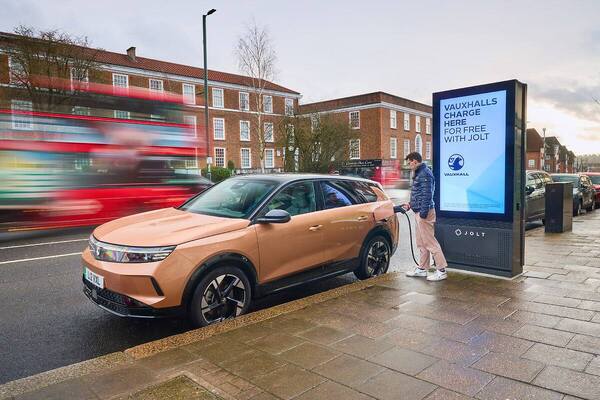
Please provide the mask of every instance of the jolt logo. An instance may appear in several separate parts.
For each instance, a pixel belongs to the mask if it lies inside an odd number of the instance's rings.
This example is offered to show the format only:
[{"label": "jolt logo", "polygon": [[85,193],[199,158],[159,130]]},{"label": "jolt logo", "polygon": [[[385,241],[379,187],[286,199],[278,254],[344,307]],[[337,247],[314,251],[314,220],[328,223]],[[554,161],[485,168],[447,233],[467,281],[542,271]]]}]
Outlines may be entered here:
[{"label": "jolt logo", "polygon": [[458,154],[454,154],[450,156],[448,160],[448,167],[454,171],[457,171],[463,168],[464,164],[464,159],[462,155]]},{"label": "jolt logo", "polygon": [[454,232],[457,237],[481,237],[481,238],[485,237],[486,233],[482,231],[465,230],[457,229]]}]

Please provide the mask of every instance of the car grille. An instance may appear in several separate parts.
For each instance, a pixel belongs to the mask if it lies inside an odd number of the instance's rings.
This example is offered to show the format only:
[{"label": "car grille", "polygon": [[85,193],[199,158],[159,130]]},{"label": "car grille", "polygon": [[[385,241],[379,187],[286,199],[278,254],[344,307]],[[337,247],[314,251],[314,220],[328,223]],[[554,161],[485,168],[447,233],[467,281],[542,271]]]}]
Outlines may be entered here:
[{"label": "car grille", "polygon": [[123,296],[107,289],[101,289],[96,287],[84,279],[84,292],[88,298],[99,305],[119,315],[125,316],[130,315],[129,309],[124,305]]}]

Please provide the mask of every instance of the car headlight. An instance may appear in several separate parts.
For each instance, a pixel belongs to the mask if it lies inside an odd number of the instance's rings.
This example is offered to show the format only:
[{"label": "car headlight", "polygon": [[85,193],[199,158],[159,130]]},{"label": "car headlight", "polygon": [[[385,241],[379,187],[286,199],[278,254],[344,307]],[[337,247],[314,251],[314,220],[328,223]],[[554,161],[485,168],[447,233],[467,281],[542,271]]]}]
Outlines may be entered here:
[{"label": "car headlight", "polygon": [[91,235],[89,239],[89,246],[92,254],[96,260],[103,261],[125,263],[140,263],[161,261],[167,258],[175,248],[175,246],[155,247],[136,247],[122,246],[100,242]]}]

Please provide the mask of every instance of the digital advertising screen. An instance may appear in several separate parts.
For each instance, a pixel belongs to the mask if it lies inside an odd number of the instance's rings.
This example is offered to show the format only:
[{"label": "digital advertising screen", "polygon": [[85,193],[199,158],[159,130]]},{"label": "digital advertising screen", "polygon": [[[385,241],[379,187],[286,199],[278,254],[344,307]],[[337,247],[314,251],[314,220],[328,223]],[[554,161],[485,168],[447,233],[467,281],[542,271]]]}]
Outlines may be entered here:
[{"label": "digital advertising screen", "polygon": [[438,134],[439,152],[439,180],[439,211],[490,214],[506,214],[506,187],[507,99],[507,90],[499,90],[458,97],[440,99],[438,108],[439,116]]}]

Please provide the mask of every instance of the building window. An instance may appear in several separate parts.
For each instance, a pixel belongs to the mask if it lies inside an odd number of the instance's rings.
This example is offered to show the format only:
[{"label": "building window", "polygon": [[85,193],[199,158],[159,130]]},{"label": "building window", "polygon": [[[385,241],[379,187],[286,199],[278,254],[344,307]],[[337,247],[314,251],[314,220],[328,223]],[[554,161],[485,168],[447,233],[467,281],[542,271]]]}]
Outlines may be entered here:
[{"label": "building window", "polygon": [[264,123],[264,141],[267,142],[274,142],[273,127],[273,123],[269,122],[268,123]]},{"label": "building window", "polygon": [[397,129],[397,112],[394,110],[390,110],[390,128],[395,129]]},{"label": "building window", "polygon": [[360,111],[353,111],[349,113],[349,117],[350,125],[352,129],[359,129],[360,127]]},{"label": "building window", "polygon": [[32,102],[28,101],[16,100],[11,100],[12,120],[12,125],[13,129],[24,130],[33,130],[33,118],[31,114],[33,110]]},{"label": "building window", "polygon": [[130,113],[129,111],[115,110],[114,111],[114,118],[119,119],[130,119]]},{"label": "building window", "polygon": [[218,167],[225,167],[225,148],[216,147],[214,148],[215,160],[215,166]]},{"label": "building window", "polygon": [[249,93],[244,92],[240,92],[239,95],[239,107],[241,111],[249,111],[250,108],[249,103]]},{"label": "building window", "polygon": [[250,141],[250,122],[248,121],[240,121],[240,140],[243,141]]},{"label": "building window", "polygon": [[287,124],[287,138],[288,148],[292,151],[295,145],[295,126],[292,124]]},{"label": "building window", "polygon": [[91,114],[91,112],[90,107],[74,106],[72,109],[72,114],[75,115],[86,116],[90,116]]},{"label": "building window", "polygon": [[415,116],[415,131],[419,133],[421,132],[421,117],[419,116]]},{"label": "building window", "polygon": [[27,74],[25,69],[21,62],[11,57],[10,56],[8,60],[9,64],[9,68],[10,74],[9,78],[11,84],[22,85],[24,84],[27,78]]},{"label": "building window", "polygon": [[266,168],[274,168],[274,149],[265,149],[264,161],[265,167]]},{"label": "building window", "polygon": [[80,88],[87,88],[89,85],[89,75],[87,70],[83,70],[73,67],[72,67],[70,71],[71,85],[71,91]]},{"label": "building window", "polygon": [[426,118],[426,134],[431,135],[431,120],[430,118]]},{"label": "building window", "polygon": [[217,88],[213,88],[212,91],[212,97],[213,107],[218,108],[224,108],[224,94],[223,89]]},{"label": "building window", "polygon": [[294,103],[293,99],[289,98],[286,98],[285,101],[285,115],[288,116],[293,116],[294,114]]},{"label": "building window", "polygon": [[113,86],[116,87],[124,88],[128,88],[129,84],[128,79],[128,75],[118,74],[113,73]]},{"label": "building window", "polygon": [[404,140],[403,151],[403,159],[405,159],[408,155],[410,152],[410,140],[406,139]]},{"label": "building window", "polygon": [[430,160],[431,160],[431,142],[429,141],[426,142],[425,151],[425,159]]},{"label": "building window", "polygon": [[184,124],[188,125],[190,130],[194,137],[197,137],[197,117],[188,115],[183,117],[184,120]]},{"label": "building window", "polygon": [[404,129],[405,131],[409,131],[410,129],[410,115],[408,113],[404,113]]},{"label": "building window", "polygon": [[240,164],[242,169],[247,169],[251,168],[251,149],[249,148],[241,148],[240,153],[240,158],[241,162]]},{"label": "building window", "polygon": [[360,139],[352,139],[354,140],[350,140],[350,149],[349,153],[350,159],[360,159]]},{"label": "building window", "polygon": [[391,139],[390,137],[390,158],[392,159],[396,159],[397,157],[397,138],[392,137]]},{"label": "building window", "polygon": [[417,134],[415,138],[415,151],[422,155],[422,142],[421,135]]},{"label": "building window", "polygon": [[222,118],[213,118],[213,125],[214,139],[217,140],[225,140],[225,130],[224,119]]},{"label": "building window", "polygon": [[530,168],[534,168],[535,166],[535,160],[533,159],[529,159],[528,162],[528,167]]},{"label": "building window", "polygon": [[183,100],[185,104],[196,104],[195,87],[195,86],[196,85],[183,83],[182,86]]},{"label": "building window", "polygon": [[312,114],[310,118],[311,120],[311,132],[314,132],[319,126],[319,116],[316,114]]},{"label": "building window", "polygon": [[263,95],[263,111],[266,113],[273,113],[273,109],[272,96],[267,95]]},{"label": "building window", "polygon": [[152,91],[163,92],[163,81],[161,80],[153,79],[149,79],[149,89]]}]

